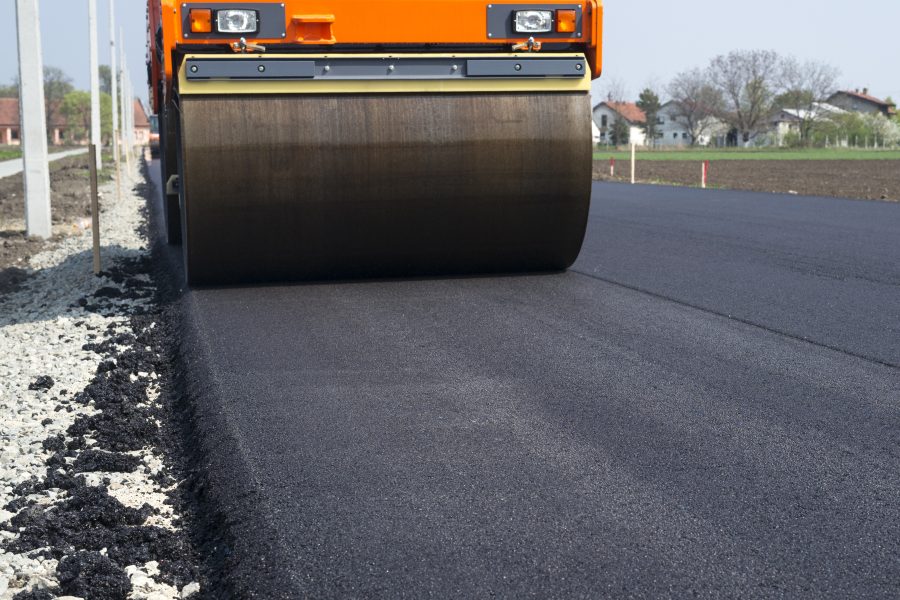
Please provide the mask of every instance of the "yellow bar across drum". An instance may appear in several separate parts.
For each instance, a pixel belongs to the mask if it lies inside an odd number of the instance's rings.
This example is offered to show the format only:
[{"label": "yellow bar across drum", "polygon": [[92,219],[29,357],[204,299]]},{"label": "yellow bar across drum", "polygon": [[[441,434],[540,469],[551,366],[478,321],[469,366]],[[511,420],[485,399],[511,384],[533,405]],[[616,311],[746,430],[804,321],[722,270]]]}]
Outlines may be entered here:
[{"label": "yellow bar across drum", "polygon": [[[444,93],[488,93],[541,92],[589,92],[591,81],[590,70],[581,77],[511,78],[473,78],[443,79],[361,80],[345,79],[332,81],[319,79],[277,80],[188,80],[186,72],[187,61],[193,59],[258,60],[268,58],[308,60],[335,59],[347,58],[360,59],[448,58],[462,60],[477,58],[540,58],[537,54],[494,53],[490,54],[404,54],[400,55],[372,54],[324,54],[320,55],[304,54],[199,54],[187,55],[179,71],[179,93],[185,95],[272,94]],[[554,54],[546,54],[547,58],[567,58],[586,59],[583,54]]]}]

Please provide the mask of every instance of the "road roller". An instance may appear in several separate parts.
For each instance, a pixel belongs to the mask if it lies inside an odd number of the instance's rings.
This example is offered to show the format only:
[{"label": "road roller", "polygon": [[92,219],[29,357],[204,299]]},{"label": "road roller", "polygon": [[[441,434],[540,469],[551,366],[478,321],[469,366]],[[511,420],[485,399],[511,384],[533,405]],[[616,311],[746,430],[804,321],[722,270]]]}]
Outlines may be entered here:
[{"label": "road roller", "polygon": [[553,271],[566,270],[578,257],[585,233],[591,192],[592,148],[590,84],[601,72],[602,5],[600,1],[495,3],[482,0],[296,0],[232,2],[148,0],[148,68],[152,108],[158,116],[167,239],[182,246],[187,283],[200,286],[260,282]]}]

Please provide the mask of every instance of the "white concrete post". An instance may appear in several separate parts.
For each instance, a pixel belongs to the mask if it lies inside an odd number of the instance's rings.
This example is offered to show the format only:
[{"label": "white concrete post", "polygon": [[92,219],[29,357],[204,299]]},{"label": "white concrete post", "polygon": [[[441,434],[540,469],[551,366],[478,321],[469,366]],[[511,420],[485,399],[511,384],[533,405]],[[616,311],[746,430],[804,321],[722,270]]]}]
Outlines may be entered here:
[{"label": "white concrete post", "polygon": [[101,118],[99,72],[99,64],[97,30],[97,13],[96,0],[88,0],[89,43],[91,102],[91,143],[97,148],[96,157],[96,166],[98,171],[102,168],[101,135]]},{"label": "white concrete post", "polygon": [[48,238],[52,235],[49,170],[47,140],[45,102],[43,83],[43,67],[39,16],[37,0],[16,0],[16,5],[19,71],[20,138],[24,161],[26,235]]},{"label": "white concrete post", "polygon": [[126,143],[129,153],[132,149],[132,128],[131,123],[133,112],[131,109],[131,87],[130,72],[126,66],[123,70],[123,96],[124,126],[125,130],[124,133],[127,144]]},{"label": "white concrete post", "polygon": [[633,142],[631,145],[631,184],[635,184],[636,180],[635,178],[636,174],[636,146]]},{"label": "white concrete post", "polygon": [[127,130],[126,107],[127,103],[125,97],[125,69],[124,38],[123,28],[119,27],[119,73],[120,109],[121,113],[120,117],[122,148],[121,150],[127,152],[127,137],[126,139]]},{"label": "white concrete post", "polygon": [[118,70],[116,49],[115,26],[115,0],[109,0],[109,20],[110,54],[111,88],[112,104],[112,137],[113,153],[117,166],[119,161],[118,148],[119,121],[118,108]]},{"label": "white concrete post", "polygon": [[130,168],[132,164],[134,148],[134,125],[133,120],[134,112],[133,107],[132,84],[129,70],[126,65],[123,69],[123,89],[124,133],[124,138],[126,141],[126,159]]}]

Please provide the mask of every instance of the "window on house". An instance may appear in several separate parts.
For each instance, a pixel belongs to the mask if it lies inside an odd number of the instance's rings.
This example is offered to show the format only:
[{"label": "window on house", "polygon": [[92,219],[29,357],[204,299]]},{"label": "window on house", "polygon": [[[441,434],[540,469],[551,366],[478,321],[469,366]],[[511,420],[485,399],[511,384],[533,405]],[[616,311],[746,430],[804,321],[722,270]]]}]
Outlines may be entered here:
[{"label": "window on house", "polygon": [[11,132],[11,139],[14,140],[19,140],[19,130],[17,129],[12,129]]},{"label": "window on house", "polygon": [[661,117],[657,117],[657,124],[662,125],[666,124],[665,123],[665,122]]},{"label": "window on house", "polygon": [[677,139],[678,137],[678,133],[676,132],[674,133],[673,134],[673,139]]},{"label": "window on house", "polygon": [[687,132],[683,132],[682,135],[682,139],[687,140],[688,138],[688,134]]},{"label": "window on house", "polygon": [[601,138],[604,139],[606,138],[606,133],[604,132],[603,131],[600,135]]},{"label": "window on house", "polygon": [[601,127],[607,127],[608,125],[608,116],[606,115],[602,115],[601,118]]},{"label": "window on house", "polygon": [[66,138],[66,133],[64,130],[60,130],[59,135],[59,139],[61,140],[65,140]]}]

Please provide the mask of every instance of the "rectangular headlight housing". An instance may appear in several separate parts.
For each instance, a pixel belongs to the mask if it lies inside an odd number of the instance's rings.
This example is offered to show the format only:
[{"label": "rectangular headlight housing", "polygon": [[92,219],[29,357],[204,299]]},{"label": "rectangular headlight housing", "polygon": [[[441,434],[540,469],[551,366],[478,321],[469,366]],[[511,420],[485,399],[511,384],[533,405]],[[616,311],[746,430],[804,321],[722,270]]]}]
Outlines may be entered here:
[{"label": "rectangular headlight housing", "polygon": [[552,11],[546,10],[521,10],[515,12],[515,31],[518,33],[543,33],[550,32],[552,28]]},{"label": "rectangular headlight housing", "polygon": [[258,14],[256,10],[230,9],[218,10],[216,14],[217,20],[217,31],[220,33],[232,33],[237,34],[254,33],[258,31]]}]

